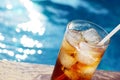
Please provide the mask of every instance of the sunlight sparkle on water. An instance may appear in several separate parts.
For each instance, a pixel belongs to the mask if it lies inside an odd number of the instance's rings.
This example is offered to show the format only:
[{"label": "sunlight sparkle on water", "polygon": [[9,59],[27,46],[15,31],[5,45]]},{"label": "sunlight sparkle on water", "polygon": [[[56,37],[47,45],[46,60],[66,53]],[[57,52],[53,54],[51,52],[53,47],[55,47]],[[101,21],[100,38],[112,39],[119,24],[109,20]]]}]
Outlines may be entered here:
[{"label": "sunlight sparkle on water", "polygon": [[27,58],[27,55],[25,53],[24,55],[16,54],[16,56],[15,57],[19,60],[17,61],[23,60]]},{"label": "sunlight sparkle on water", "polygon": [[6,45],[2,43],[0,43],[0,48],[6,48]]},{"label": "sunlight sparkle on water", "polygon": [[34,34],[38,33],[39,35],[43,35],[45,31],[45,26],[42,22],[42,25],[41,22],[38,20],[31,20],[31,21],[24,23],[18,24],[18,28],[19,28],[18,30],[17,28],[16,31],[19,32],[21,31],[19,30],[20,28],[21,30],[31,32]]},{"label": "sunlight sparkle on water", "polygon": [[38,54],[42,54],[42,50],[38,50],[37,52]]},{"label": "sunlight sparkle on water", "polygon": [[0,33],[0,40],[3,41],[4,40],[4,36]]},{"label": "sunlight sparkle on water", "polygon": [[18,48],[17,51],[21,53],[23,52],[23,49],[22,48]]},{"label": "sunlight sparkle on water", "polygon": [[16,28],[16,32],[18,32],[19,34],[20,30],[19,28],[18,28]]},{"label": "sunlight sparkle on water", "polygon": [[23,52],[23,53],[28,55],[29,54],[33,55],[34,54],[36,53],[36,50],[32,49],[25,49]]},{"label": "sunlight sparkle on water", "polygon": [[17,42],[17,39],[16,38],[12,38],[13,43],[14,42]]},{"label": "sunlight sparkle on water", "polygon": [[0,49],[0,53],[8,54],[10,56],[14,56],[14,52],[6,49]]},{"label": "sunlight sparkle on water", "polygon": [[30,51],[31,56],[32,55],[36,53],[37,52],[33,49],[31,50]]},{"label": "sunlight sparkle on water", "polygon": [[[8,38],[8,36],[7,38],[5,33],[5,35],[1,33],[0,34],[0,54],[4,54],[8,56],[9,56],[10,59],[12,59],[16,58],[16,61],[21,61],[26,59],[30,57],[29,56],[36,54],[42,54],[43,43],[40,41],[39,41],[37,37],[39,36],[40,37],[44,36],[44,34],[46,30],[46,23],[48,18],[42,13],[43,8],[34,3],[30,0],[20,0],[8,1],[4,0],[6,1],[5,8],[8,11],[2,12],[0,13],[3,18],[4,16],[6,20],[9,19],[7,20],[9,21],[4,21],[4,19],[0,19],[0,22],[5,22],[3,23],[7,26],[12,26],[15,24],[15,31],[11,32],[12,34],[16,34]],[[7,40],[8,40],[8,43],[2,43]],[[33,37],[35,34],[35,40]],[[20,36],[15,36],[18,35]],[[14,45],[11,45],[12,44]]]},{"label": "sunlight sparkle on water", "polygon": [[43,46],[42,43],[38,42],[39,41],[33,40],[33,39],[28,37],[27,35],[23,35],[21,39],[20,40],[21,44],[25,47],[30,47],[31,48],[35,47],[39,47],[39,48]]},{"label": "sunlight sparkle on water", "polygon": [[18,28],[24,31],[32,32],[34,34],[38,33],[39,35],[43,35],[45,31],[45,22],[46,18],[41,12],[40,14],[40,10],[39,12],[34,6],[33,3],[29,0],[20,0],[21,4],[25,7],[28,12],[28,16],[30,19],[30,20],[24,23],[22,23],[18,24]]},{"label": "sunlight sparkle on water", "polygon": [[6,7],[8,9],[12,9],[14,7],[10,4],[7,4]]}]

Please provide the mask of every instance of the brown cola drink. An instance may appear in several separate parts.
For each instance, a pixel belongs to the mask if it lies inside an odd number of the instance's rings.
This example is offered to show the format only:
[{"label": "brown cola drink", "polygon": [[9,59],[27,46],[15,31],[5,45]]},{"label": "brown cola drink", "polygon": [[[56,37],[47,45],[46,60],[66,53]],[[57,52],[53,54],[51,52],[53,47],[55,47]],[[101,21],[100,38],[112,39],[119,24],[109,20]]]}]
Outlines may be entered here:
[{"label": "brown cola drink", "polygon": [[[91,80],[94,73],[97,67],[100,62],[101,59],[108,44],[108,42],[103,45],[97,45],[97,44],[107,33],[98,26],[93,23],[90,22],[77,20],[78,21],[72,21],[67,27],[66,34],[65,32],[64,38],[62,43],[61,48],[59,52],[58,59],[57,59],[55,67],[52,75],[51,80]],[[98,34],[101,33],[102,30],[102,35]],[[88,28],[85,28],[86,27]],[[96,28],[97,27],[99,28]]]}]

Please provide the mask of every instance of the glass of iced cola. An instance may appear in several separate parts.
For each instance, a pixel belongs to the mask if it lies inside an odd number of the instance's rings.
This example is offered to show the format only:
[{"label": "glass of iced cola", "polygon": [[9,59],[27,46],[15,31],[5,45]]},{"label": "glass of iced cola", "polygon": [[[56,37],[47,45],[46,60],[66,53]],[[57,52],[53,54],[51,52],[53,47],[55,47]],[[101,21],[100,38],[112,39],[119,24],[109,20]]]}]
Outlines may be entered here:
[{"label": "glass of iced cola", "polygon": [[91,80],[94,73],[97,67],[100,62],[103,55],[109,43],[109,41],[108,41],[102,45],[98,45],[98,44],[107,34],[107,33],[104,29],[97,25],[93,23],[88,21],[78,20],[73,20],[75,21],[71,21],[67,26],[65,34],[63,40],[56,63],[52,76],[51,75],[51,80]]}]

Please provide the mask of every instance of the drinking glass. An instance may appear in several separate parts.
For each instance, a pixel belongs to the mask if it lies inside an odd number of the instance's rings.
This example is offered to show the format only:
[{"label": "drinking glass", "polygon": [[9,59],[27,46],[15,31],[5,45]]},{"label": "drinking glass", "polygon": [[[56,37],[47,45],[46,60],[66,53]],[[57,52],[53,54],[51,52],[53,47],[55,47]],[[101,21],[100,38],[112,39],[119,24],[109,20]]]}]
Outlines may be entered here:
[{"label": "drinking glass", "polygon": [[75,21],[71,21],[67,26],[64,37],[62,43],[59,53],[56,63],[53,73],[51,77],[51,80],[91,80],[94,73],[97,67],[100,62],[103,55],[109,43],[109,40],[102,45],[98,45],[98,44],[108,33],[102,28],[98,25],[94,23],[88,21],[80,20],[73,20]]}]

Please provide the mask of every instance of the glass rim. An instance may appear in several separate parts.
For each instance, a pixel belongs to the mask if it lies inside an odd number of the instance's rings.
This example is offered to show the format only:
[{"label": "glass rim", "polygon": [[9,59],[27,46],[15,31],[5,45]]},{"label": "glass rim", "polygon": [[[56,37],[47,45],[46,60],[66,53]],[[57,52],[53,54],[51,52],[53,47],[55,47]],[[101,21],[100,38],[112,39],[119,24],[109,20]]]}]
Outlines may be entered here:
[{"label": "glass rim", "polygon": [[[95,25],[95,26],[103,31],[104,31],[105,35],[109,34],[108,33],[104,28],[97,24],[93,22],[85,20],[80,20],[76,19],[78,20],[73,20],[68,23],[67,26],[67,30],[69,30],[69,27],[71,23],[78,22],[78,23],[81,22],[89,23],[90,24]],[[90,45],[88,46],[95,47],[104,47],[102,46],[107,47],[109,45],[110,41],[110,39],[108,40],[103,44],[105,45],[92,45],[86,42],[88,44]]]},{"label": "glass rim", "polygon": [[80,22],[84,22],[92,24],[96,26],[102,30],[107,34],[109,33],[104,29],[104,28],[97,24],[93,22],[86,20],[80,20],[76,19],[78,20],[73,20],[68,23],[67,27],[69,27],[70,24],[74,22],[78,22],[76,21]]}]

